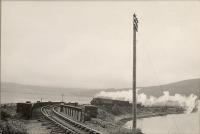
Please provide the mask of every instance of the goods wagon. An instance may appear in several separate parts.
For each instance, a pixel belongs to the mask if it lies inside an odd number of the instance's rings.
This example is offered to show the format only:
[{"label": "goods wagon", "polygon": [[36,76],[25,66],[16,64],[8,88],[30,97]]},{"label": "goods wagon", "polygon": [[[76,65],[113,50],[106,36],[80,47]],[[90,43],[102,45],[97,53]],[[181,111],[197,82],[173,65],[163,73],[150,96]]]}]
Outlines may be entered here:
[{"label": "goods wagon", "polygon": [[61,103],[59,102],[49,102],[51,101],[47,102],[41,102],[37,101],[37,103],[32,103],[29,101],[25,102],[27,103],[17,103],[17,108],[16,112],[19,113],[23,114],[21,115],[28,119],[33,116],[35,116],[35,114],[36,110],[42,107],[43,106],[57,104]]},{"label": "goods wagon", "polygon": [[28,119],[31,117],[31,112],[32,114],[31,110],[32,112],[32,104],[29,102],[25,102],[27,103],[17,103],[17,113],[21,113],[22,115]]},{"label": "goods wagon", "polygon": [[82,111],[85,115],[86,116],[88,117],[85,117],[85,119],[89,117],[89,121],[91,117],[92,118],[96,118],[98,113],[98,108],[96,106],[90,105],[84,105],[82,109]]},{"label": "goods wagon", "polygon": [[97,105],[95,106],[104,105],[111,106],[115,105],[122,106],[129,106],[130,105],[129,101],[114,100],[110,99],[102,98],[93,98],[93,100],[91,102],[92,105]]}]

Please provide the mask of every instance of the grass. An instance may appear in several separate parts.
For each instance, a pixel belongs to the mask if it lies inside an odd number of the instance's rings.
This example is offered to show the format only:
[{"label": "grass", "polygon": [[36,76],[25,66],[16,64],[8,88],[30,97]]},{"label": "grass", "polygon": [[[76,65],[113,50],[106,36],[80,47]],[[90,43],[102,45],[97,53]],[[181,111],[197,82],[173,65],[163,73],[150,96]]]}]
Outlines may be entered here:
[{"label": "grass", "polygon": [[26,131],[24,124],[23,126],[23,122],[22,122],[17,119],[13,119],[15,118],[15,114],[13,114],[13,110],[11,108],[7,108],[1,107],[1,113],[0,128],[0,134],[27,134],[27,129]]}]

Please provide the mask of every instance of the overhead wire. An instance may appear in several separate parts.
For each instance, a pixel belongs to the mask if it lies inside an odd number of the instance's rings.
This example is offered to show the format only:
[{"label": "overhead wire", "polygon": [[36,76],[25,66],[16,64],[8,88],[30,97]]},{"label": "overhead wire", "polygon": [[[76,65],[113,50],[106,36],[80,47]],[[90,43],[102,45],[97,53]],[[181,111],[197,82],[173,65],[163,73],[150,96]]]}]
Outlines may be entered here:
[{"label": "overhead wire", "polygon": [[[145,43],[144,45],[144,49],[146,56],[148,59],[149,64],[151,64],[153,73],[154,73],[155,78],[156,76],[156,80],[159,86],[160,84],[161,86],[161,90],[159,90],[162,97],[162,95],[164,90],[161,84],[160,78],[158,76],[158,72],[157,72],[153,62],[150,53],[149,55],[149,51],[147,51],[147,47]],[[172,119],[172,121],[173,121],[176,128],[179,134],[181,134],[178,127],[176,122],[175,119]],[[166,56],[166,52],[164,48],[163,51],[164,50],[163,52]],[[167,119],[170,124],[169,119],[169,118],[167,118]]]}]

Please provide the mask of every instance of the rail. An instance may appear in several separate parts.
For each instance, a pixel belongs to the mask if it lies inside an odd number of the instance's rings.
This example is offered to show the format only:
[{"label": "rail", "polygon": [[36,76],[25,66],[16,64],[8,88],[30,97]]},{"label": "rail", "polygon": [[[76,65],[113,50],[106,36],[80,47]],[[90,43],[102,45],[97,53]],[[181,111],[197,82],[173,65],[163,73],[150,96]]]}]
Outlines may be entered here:
[{"label": "rail", "polygon": [[78,122],[71,119],[60,113],[55,110],[56,106],[55,108],[54,106],[53,111],[56,115],[60,117],[66,121],[72,124],[84,129],[85,130],[91,133],[92,134],[100,134],[102,133],[94,129],[90,128],[87,126]]},{"label": "rail", "polygon": [[[60,112],[56,111],[56,109],[55,108],[59,106],[43,106],[41,109],[41,113],[49,120],[53,122],[55,124],[60,127],[68,133],[75,134],[102,134],[102,133],[98,131],[88,127],[85,125],[71,119],[61,114]],[[59,121],[58,119],[59,117]],[[63,121],[61,121],[62,119]],[[62,122],[64,121],[64,123]],[[67,126],[66,124],[67,122]]]},{"label": "rail", "polygon": [[80,134],[71,129],[60,123],[54,119],[53,119],[51,115],[47,113],[48,112],[44,109],[50,106],[43,106],[41,109],[41,113],[49,120],[53,122],[53,123],[57,125],[63,129],[67,132],[70,132],[72,134]]}]

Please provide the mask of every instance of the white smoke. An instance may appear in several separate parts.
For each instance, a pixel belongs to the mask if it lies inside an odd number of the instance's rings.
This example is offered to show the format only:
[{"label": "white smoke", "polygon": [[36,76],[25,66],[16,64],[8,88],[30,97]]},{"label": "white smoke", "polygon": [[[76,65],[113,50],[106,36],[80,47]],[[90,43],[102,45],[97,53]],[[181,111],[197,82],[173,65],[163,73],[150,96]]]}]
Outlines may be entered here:
[{"label": "white smoke", "polygon": [[[179,106],[183,107],[188,110],[187,111],[188,113],[193,111],[193,110],[197,105],[198,101],[197,100],[197,96],[193,94],[189,95],[191,96],[186,96],[178,94],[176,94],[173,96],[172,97],[169,93],[169,91],[164,91],[162,96],[158,97],[149,96],[149,98],[146,94],[142,93],[138,93],[138,91],[141,89],[137,89],[137,103],[140,103],[146,106]],[[132,102],[132,90],[128,90],[124,91],[116,91],[110,92],[102,91],[98,94],[95,95],[95,97],[110,98],[110,99],[121,100]]]}]

